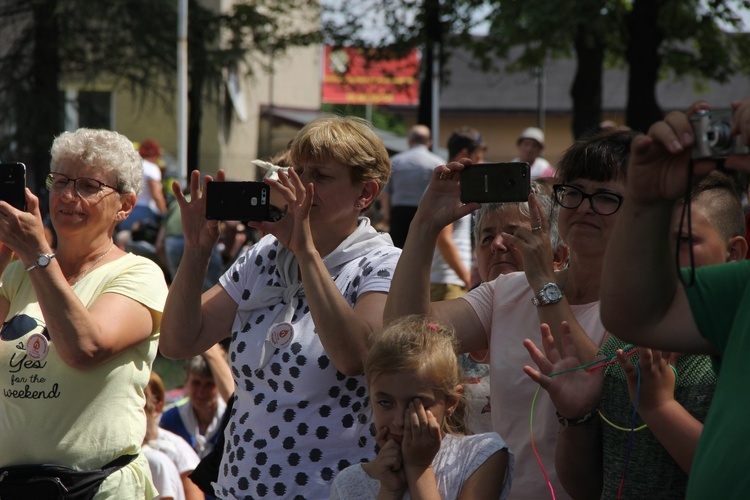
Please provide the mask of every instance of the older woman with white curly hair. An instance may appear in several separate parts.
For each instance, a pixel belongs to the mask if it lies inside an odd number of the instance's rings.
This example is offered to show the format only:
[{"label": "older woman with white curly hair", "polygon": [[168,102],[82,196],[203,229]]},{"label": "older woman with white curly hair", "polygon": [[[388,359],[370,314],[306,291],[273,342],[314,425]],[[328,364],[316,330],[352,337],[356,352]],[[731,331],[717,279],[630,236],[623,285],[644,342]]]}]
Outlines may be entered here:
[{"label": "older woman with white curly hair", "polygon": [[0,384],[3,392],[0,413],[0,498],[67,498],[77,492],[76,498],[151,498],[155,496],[146,459],[139,453],[146,426],[144,390],[157,349],[159,324],[167,290],[162,271],[152,261],[124,252],[112,243],[115,225],[129,215],[142,186],[142,162],[131,141],[119,133],[103,130],[82,129],[57,136],[52,147],[51,173],[46,177],[51,221],[59,239],[54,251],[45,238],[38,198],[26,189],[27,213],[0,201],[0,240],[5,257],[12,251],[17,259],[1,269],[0,314],[5,321],[0,334]]}]

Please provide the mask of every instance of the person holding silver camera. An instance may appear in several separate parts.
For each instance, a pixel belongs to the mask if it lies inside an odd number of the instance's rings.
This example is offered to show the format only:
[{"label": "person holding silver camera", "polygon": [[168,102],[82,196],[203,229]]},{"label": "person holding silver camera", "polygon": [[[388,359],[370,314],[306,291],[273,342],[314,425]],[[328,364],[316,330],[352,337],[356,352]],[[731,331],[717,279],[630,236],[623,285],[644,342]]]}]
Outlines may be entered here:
[{"label": "person holding silver camera", "polygon": [[[692,464],[688,485],[687,498],[711,498],[719,487],[724,498],[743,498],[750,487],[750,478],[746,470],[747,444],[750,440],[750,428],[747,424],[747,412],[750,407],[750,393],[746,390],[745,381],[750,374],[746,359],[750,348],[750,261],[745,260],[697,269],[677,270],[669,237],[674,203],[685,195],[691,178],[700,178],[715,168],[721,160],[725,168],[750,173],[750,158],[746,148],[750,143],[750,98],[732,103],[732,117],[728,144],[711,144],[713,137],[705,135],[692,117],[708,117],[710,128],[720,125],[711,118],[710,106],[704,102],[695,103],[687,113],[673,112],[652,126],[647,135],[636,138],[633,142],[625,200],[605,257],[601,299],[602,320],[607,329],[625,341],[667,351],[710,354],[716,357],[720,369],[716,392]],[[707,145],[713,148],[711,158],[695,151]],[[679,430],[676,420],[672,431]]]}]

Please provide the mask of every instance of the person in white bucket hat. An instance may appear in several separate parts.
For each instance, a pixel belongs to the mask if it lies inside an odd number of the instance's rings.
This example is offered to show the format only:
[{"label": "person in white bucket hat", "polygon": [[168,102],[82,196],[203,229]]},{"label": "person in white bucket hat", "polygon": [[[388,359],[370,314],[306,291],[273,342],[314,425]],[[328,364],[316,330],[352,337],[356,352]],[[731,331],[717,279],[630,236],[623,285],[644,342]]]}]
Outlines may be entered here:
[{"label": "person in white bucket hat", "polygon": [[529,162],[531,179],[546,177],[554,177],[555,173],[554,169],[549,162],[540,156],[541,152],[544,147],[545,140],[543,131],[536,127],[528,127],[522,131],[517,140],[517,144],[519,156],[511,161]]}]

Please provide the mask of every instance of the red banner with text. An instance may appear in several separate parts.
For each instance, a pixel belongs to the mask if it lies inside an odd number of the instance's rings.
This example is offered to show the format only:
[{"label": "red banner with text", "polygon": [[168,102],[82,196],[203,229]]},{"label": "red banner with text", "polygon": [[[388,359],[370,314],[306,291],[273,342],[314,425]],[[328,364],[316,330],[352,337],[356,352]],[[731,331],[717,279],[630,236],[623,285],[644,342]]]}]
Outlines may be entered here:
[{"label": "red banner with text", "polygon": [[385,58],[381,55],[367,54],[361,49],[347,47],[335,49],[328,45],[325,50],[322,92],[322,102],[333,104],[351,104],[362,105],[366,104],[387,105],[414,105],[418,104],[419,84],[418,78],[419,62],[418,51],[415,49],[405,58]]}]

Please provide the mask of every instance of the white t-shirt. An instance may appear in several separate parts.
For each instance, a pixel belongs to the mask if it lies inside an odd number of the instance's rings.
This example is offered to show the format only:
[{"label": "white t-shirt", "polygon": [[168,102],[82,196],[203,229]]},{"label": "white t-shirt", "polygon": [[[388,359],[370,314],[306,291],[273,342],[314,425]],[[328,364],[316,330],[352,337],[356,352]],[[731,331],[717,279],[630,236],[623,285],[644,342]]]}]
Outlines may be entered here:
[{"label": "white t-shirt", "polygon": [[162,179],[162,175],[159,166],[147,160],[143,160],[143,188],[141,194],[137,197],[136,206],[147,206],[153,211],[158,213],[159,210],[153,197],[150,187],[150,181],[157,181],[160,183]]},{"label": "white t-shirt", "polygon": [[[230,363],[235,382],[237,399],[225,434],[226,443],[215,492],[221,497],[267,496],[322,498],[328,495],[333,477],[346,466],[375,457],[375,442],[369,420],[368,395],[363,376],[346,376],[335,368],[320,342],[305,295],[294,295],[285,302],[250,310],[244,319],[239,313],[232,328]],[[256,295],[265,295],[272,288],[288,290],[280,285],[279,242],[272,236],[266,236],[239,258],[221,278],[220,283],[240,308]],[[400,249],[384,243],[364,255],[354,258],[344,251],[344,265],[335,272],[334,283],[352,308],[360,295],[369,292],[388,292]],[[277,314],[284,309],[284,304],[292,304],[290,324],[277,348],[268,342],[274,332],[279,334]],[[349,335],[347,325],[340,325],[340,335]],[[377,234],[370,227],[368,234]],[[265,361],[260,352],[267,352]]]},{"label": "white t-shirt", "polygon": [[200,461],[200,459],[195,451],[182,437],[166,429],[160,427],[157,434],[157,438],[148,442],[152,448],[157,449],[165,454],[172,460],[180,474],[194,470]]},{"label": "white t-shirt", "polygon": [[159,494],[157,498],[173,498],[176,500],[185,500],[185,494],[180,475],[174,463],[166,454],[159,450],[151,447],[147,444],[142,445],[143,452],[148,460],[151,473],[154,484]]},{"label": "white t-shirt", "polygon": [[[495,281],[484,283],[460,298],[469,303],[481,321],[489,340],[491,365],[491,399],[493,430],[504,437],[515,454],[517,461],[517,472],[514,478],[514,489],[509,498],[541,499],[549,497],[549,490],[531,447],[529,419],[532,401],[538,386],[522,370],[524,365],[534,364],[522,344],[524,339],[531,339],[542,350],[540,328],[537,311],[531,300],[534,295],[523,271],[499,276]],[[542,389],[538,394],[534,408],[534,421],[533,432],[535,445],[556,492],[557,498],[568,498],[556,475],[554,457],[559,425],[555,413],[555,408],[546,392]],[[574,315],[593,342],[599,346],[604,342],[605,330],[600,319],[598,301],[588,304],[571,306]]]},{"label": "white t-shirt", "polygon": [[[453,223],[452,240],[457,249],[462,262],[467,270],[471,270],[471,215],[466,215]],[[435,284],[452,284],[460,286],[465,286],[465,284],[448,264],[443,257],[439,249],[435,248],[431,269],[430,279],[430,283]]]},{"label": "white t-shirt", "polygon": [[[467,479],[491,456],[498,451],[509,448],[497,433],[485,433],[468,436],[459,436],[448,434],[443,438],[439,450],[432,463],[439,493],[442,499],[457,499]],[[347,500],[352,499],[365,500],[376,499],[380,488],[380,482],[367,474],[359,463],[345,469],[335,478],[330,495],[330,500]],[[508,469],[500,499],[505,499],[510,491],[513,476],[514,464],[513,454],[509,452]],[[404,495],[404,499],[411,498],[408,491]]]},{"label": "white t-shirt", "polygon": [[[555,170],[547,160],[541,157],[537,157],[534,162],[530,167],[530,175],[531,181],[538,178],[555,177]],[[517,162],[521,161],[520,158],[515,158],[511,161]]]}]

